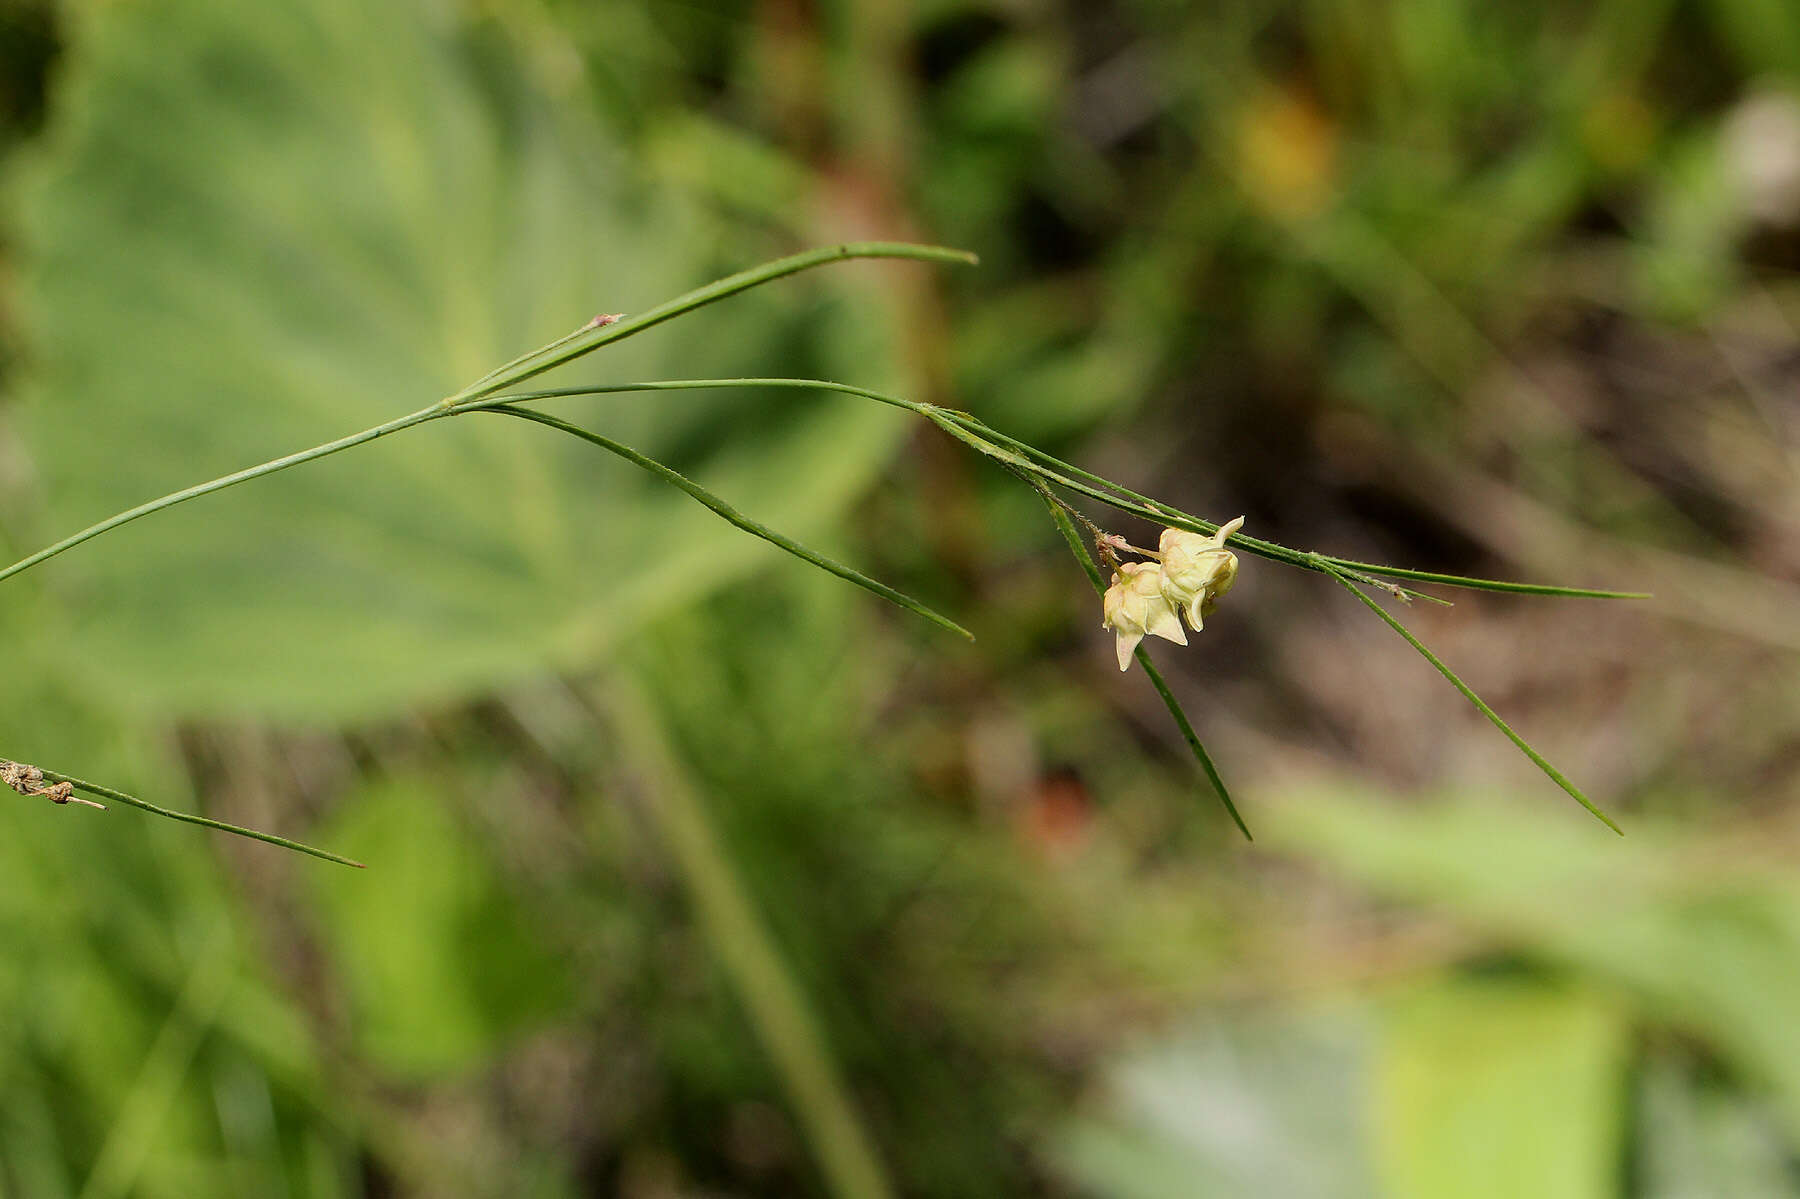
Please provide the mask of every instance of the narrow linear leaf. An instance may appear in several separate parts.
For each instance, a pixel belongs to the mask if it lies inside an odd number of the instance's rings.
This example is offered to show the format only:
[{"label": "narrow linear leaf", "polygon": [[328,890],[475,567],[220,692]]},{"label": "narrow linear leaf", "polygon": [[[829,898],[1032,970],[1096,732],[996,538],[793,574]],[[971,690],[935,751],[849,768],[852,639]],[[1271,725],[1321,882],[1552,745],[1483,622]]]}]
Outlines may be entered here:
[{"label": "narrow linear leaf", "polygon": [[[488,396],[456,404],[456,412],[492,406],[497,402],[650,391],[695,390],[737,387],[815,389],[855,395],[925,416],[951,435],[1011,467],[1019,467],[1043,478],[1142,518],[1181,524],[1205,533],[1215,533],[1218,525],[1130,490],[1004,434],[969,415],[869,389],[827,380],[767,377],[723,379],[666,380],[552,389]],[[1625,599],[1649,598],[1649,594],[1512,582],[1399,568],[1327,556],[1327,560],[1357,578],[1364,572],[1474,589],[1552,596]],[[1239,532],[1233,536],[1234,544],[1263,557],[1315,571],[1310,554]],[[1443,604],[1447,601],[1403,588],[1406,596]],[[1109,489],[1117,495],[1106,495],[1095,487]],[[1047,465],[1068,473],[1043,469]]]},{"label": "narrow linear leaf", "polygon": [[560,338],[490,372],[443,402],[447,408],[465,399],[494,393],[583,356],[604,345],[624,339],[699,308],[781,278],[826,264],[856,258],[889,258],[972,265],[980,260],[971,252],[942,247],[900,242],[856,242],[821,248],[778,259],[710,283],[643,313]]},{"label": "narrow linear leaf", "polygon": [[588,385],[502,393],[459,401],[447,409],[451,414],[496,407],[503,404],[528,402],[547,399],[645,392],[747,388],[816,390],[854,395],[921,415],[944,411],[933,406],[865,388],[827,380],[773,377],[743,377],[737,378],[679,379]]},{"label": "narrow linear leaf", "polygon": [[[1215,531],[1217,526],[1153,500],[1130,493],[1139,502],[1122,502],[1075,479],[1045,468],[1041,460],[1059,462],[1028,445],[999,433],[964,413],[869,389],[827,380],[771,377],[669,380],[579,386],[485,395],[456,401],[441,411],[455,413],[493,408],[505,403],[594,395],[683,390],[706,390],[738,387],[819,390],[862,397],[925,417],[946,433],[1029,480],[1035,478],[1057,484],[1144,518],[1199,527],[1205,532]],[[1234,538],[1252,553],[1310,570],[1315,569],[1306,554],[1238,533]],[[1401,587],[1403,595],[1444,605],[1447,601]],[[1117,488],[1072,466],[1068,470]],[[1359,572],[1351,570],[1352,577],[1373,582]]]},{"label": "narrow linear leaf", "polygon": [[1228,814],[1247,841],[1255,841],[1231,797],[1215,764],[1194,730],[1183,709],[1141,644],[1135,650],[1136,658],[1164,703]]},{"label": "narrow linear leaf", "polygon": [[1343,572],[1322,556],[1315,555],[1320,569],[1333,578],[1373,611],[1422,656],[1548,777],[1615,833],[1623,836],[1623,830],[1588,798],[1578,787],[1528,743],[1471,688],[1421,641],[1380,604],[1357,587]]},{"label": "narrow linear leaf", "polygon": [[[1239,532],[1232,535],[1233,545],[1263,557],[1317,571],[1312,559],[1319,558],[1354,576],[1360,572],[1466,589],[1567,598],[1629,599],[1651,599],[1650,593],[1524,583],[1410,569],[1303,552]],[[1039,472],[1043,476],[1115,508],[1143,518],[1187,525],[1207,534],[1216,532],[1218,525],[1168,505],[1043,452],[1032,445],[1006,435],[974,417],[938,409],[947,418],[962,427],[1053,470]],[[1414,598],[1435,598],[1410,592]],[[1108,496],[1095,488],[1115,493]]]},{"label": "narrow linear leaf", "polygon": [[1653,599],[1652,593],[1583,588],[1488,579],[1366,563],[1333,557],[1326,559],[1340,569],[1365,572],[1369,574],[1474,590],[1553,597],[1628,600]]},{"label": "narrow linear leaf", "polygon": [[[738,387],[824,390],[863,397],[926,417],[946,432],[1011,467],[1016,467],[1141,518],[1183,525],[1205,533],[1216,532],[1216,524],[1157,501],[1056,458],[963,413],[856,386],[825,380],[765,377],[725,379],[666,380],[560,388],[492,395],[458,401],[448,410],[459,412],[492,407],[499,403],[592,395],[681,390],[705,390]],[[1649,594],[1486,579],[1382,565],[1326,556],[1325,560],[1352,576],[1377,575],[1477,590],[1569,598],[1646,599]],[[1233,545],[1259,556],[1316,571],[1310,554],[1239,532],[1233,535]],[[1407,596],[1444,604],[1441,598],[1402,588]]]},{"label": "narrow linear leaf", "polygon": [[42,776],[51,783],[68,783],[79,791],[120,803],[180,822],[192,824],[267,843],[328,861],[360,869],[366,864],[347,857],[276,835],[231,824],[195,814],[164,808],[119,790],[45,769]]},{"label": "narrow linear leaf", "polygon": [[912,598],[853,569],[826,557],[743,515],[703,487],[668,467],[618,442],[549,415],[509,404],[475,409],[512,416],[542,424],[585,440],[631,462],[679,488],[729,523],[798,557],[972,641],[975,637],[969,630]]},{"label": "narrow linear leaf", "polygon": [[725,389],[738,387],[819,390],[862,397],[924,417],[950,435],[1011,469],[1026,472],[1022,479],[1037,475],[1079,490],[1081,486],[1044,471],[1030,459],[1003,449],[953,420],[961,413],[866,388],[826,380],[772,377],[745,377],[735,378],[658,380],[613,384],[600,384],[502,393],[458,400],[441,410],[445,415],[491,409],[514,402],[524,403],[547,399],[643,392]]},{"label": "narrow linear leaf", "polygon": [[[1183,709],[1141,644],[1135,649],[1135,659],[1142,667],[1174,720],[1230,818],[1248,841],[1254,840],[1212,759],[1194,730]],[[1098,592],[1104,596],[1105,585],[1099,570],[1090,557],[1078,531],[1063,510],[1046,494],[1045,501],[1054,522]]]}]

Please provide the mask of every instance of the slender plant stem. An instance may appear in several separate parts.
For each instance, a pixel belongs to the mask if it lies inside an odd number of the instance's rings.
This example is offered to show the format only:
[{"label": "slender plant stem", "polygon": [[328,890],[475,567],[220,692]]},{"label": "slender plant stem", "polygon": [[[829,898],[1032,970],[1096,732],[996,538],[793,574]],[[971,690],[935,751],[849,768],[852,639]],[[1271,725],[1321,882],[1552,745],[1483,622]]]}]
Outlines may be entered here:
[{"label": "slender plant stem", "polygon": [[[820,390],[859,396],[930,419],[948,434],[1015,471],[1022,471],[1146,519],[1171,519],[1206,533],[1216,532],[1217,525],[1129,492],[1125,501],[1067,474],[1048,468],[1039,460],[1049,456],[1025,454],[1010,447],[1029,447],[948,409],[861,387],[824,380],[770,377],[664,380],[582,386],[514,392],[460,401],[447,410],[454,413],[486,409],[509,403],[592,395],[685,390],[711,390],[738,387]],[[1234,543],[1268,558],[1314,570],[1306,553],[1234,533]],[[1099,485],[1124,491],[1115,484],[1070,467],[1071,474],[1097,480]]]},{"label": "slender plant stem", "polygon": [[1341,571],[1320,556],[1319,569],[1333,578],[1373,611],[1423,657],[1548,777],[1615,833],[1623,835],[1623,830],[1588,798],[1578,787],[1520,736],[1503,718],[1421,641],[1379,603],[1361,590]]},{"label": "slender plant stem", "polygon": [[[957,439],[1008,467],[1022,468],[1038,477],[1132,515],[1209,534],[1217,532],[1217,524],[1158,501],[1049,455],[964,413],[870,389],[826,380],[768,377],[666,380],[542,389],[458,400],[449,410],[455,413],[490,408],[498,404],[592,395],[687,390],[711,390],[737,387],[821,390],[862,397],[923,416]],[[1648,599],[1647,593],[1566,587],[1488,579],[1401,568],[1323,555],[1325,560],[1355,579],[1380,586],[1366,575],[1381,575],[1468,589],[1569,598]],[[1239,532],[1232,535],[1233,546],[1265,558],[1316,572],[1315,555]],[[1444,602],[1436,597],[1402,589],[1406,597]]]},{"label": "slender plant stem", "polygon": [[[1170,522],[1211,534],[1217,525],[1142,496],[1054,459],[952,411],[859,387],[820,380],[766,378],[657,381],[567,388],[465,398],[425,408],[368,429],[159,497],[99,522],[0,569],[0,582],[124,524],[206,495],[349,449],[398,431],[443,417],[544,398],[669,390],[716,389],[736,386],[795,388],[834,391],[863,397],[919,414],[986,455],[1141,518]],[[1354,578],[1363,572],[1459,587],[1540,595],[1603,598],[1646,598],[1645,594],[1559,587],[1479,579],[1372,564],[1302,552],[1239,533],[1232,540],[1248,552],[1306,569],[1320,570],[1316,562],[1327,563]],[[601,333],[624,326],[622,322],[596,331]],[[1049,469],[1045,460],[1068,470]]]},{"label": "slender plant stem", "polygon": [[[939,408],[936,412],[968,431],[1033,462],[1035,471],[1063,486],[1133,515],[1209,534],[1217,532],[1217,524],[1141,494],[1049,454],[1028,443],[1007,435],[968,414]],[[1356,579],[1363,572],[1409,578],[1469,589],[1516,592],[1552,596],[1624,599],[1649,598],[1646,594],[1521,583],[1412,570],[1323,556]],[[1262,557],[1311,570],[1319,569],[1311,562],[1315,555],[1239,532],[1232,534],[1233,545]],[[1403,589],[1404,598],[1422,598],[1443,603],[1435,597]],[[1378,586],[1373,579],[1362,580]]]},{"label": "slender plant stem", "polygon": [[[165,495],[103,520],[0,569],[0,582],[124,524],[191,500],[348,449],[407,428],[459,412],[494,406],[490,403],[473,402],[609,344],[696,309],[772,281],[825,264],[856,258],[887,258],[970,264],[978,259],[966,251],[907,243],[864,242],[844,244],[794,255],[721,279],[638,315],[562,337],[483,376],[481,380],[437,404],[350,435]],[[602,391],[652,390],[681,385],[673,382],[659,385],[573,389],[531,394],[530,398],[567,394],[596,394]],[[837,387],[918,412],[931,407],[841,385]],[[780,385],[803,385],[801,381],[783,381]],[[715,385],[710,380],[695,385]],[[511,397],[495,397],[498,403]]]},{"label": "slender plant stem", "polygon": [[44,779],[52,783],[68,782],[77,790],[179,821],[271,844],[329,861],[357,868],[364,868],[364,863],[335,853],[275,835],[190,813],[164,808],[127,793],[112,788],[46,769],[42,771]]},{"label": "slender plant stem", "polygon": [[912,598],[849,567],[818,553],[742,514],[701,486],[670,468],[619,442],[544,413],[509,405],[498,405],[480,409],[532,421],[571,435],[598,446],[646,470],[682,490],[729,523],[845,580],[849,581],[972,641],[975,637],[969,630]]},{"label": "slender plant stem", "polygon": [[1333,557],[1326,559],[1341,572],[1364,572],[1368,574],[1466,589],[1557,598],[1583,598],[1613,600],[1646,600],[1655,598],[1652,593],[1582,588],[1470,577],[1377,564],[1372,564],[1341,558]]},{"label": "slender plant stem", "polygon": [[[1582,588],[1514,582],[1415,570],[1299,551],[1240,532],[1232,534],[1233,545],[1263,557],[1314,570],[1313,557],[1319,557],[1353,576],[1360,572],[1461,588],[1568,598],[1651,599],[1648,593]],[[973,417],[938,409],[960,425],[1007,448],[1091,485],[1107,489],[1136,504],[1131,505],[1080,487],[1081,492],[1132,514],[1182,525],[1210,534],[1216,532],[1218,525],[1137,492],[1050,455],[1032,445],[1009,436]]]},{"label": "slender plant stem", "polygon": [[143,1167],[164,1139],[159,1133],[176,1115],[180,1093],[194,1059],[214,1029],[237,980],[237,962],[233,953],[229,918],[221,913],[196,953],[185,982],[142,1061],[132,1085],[117,1101],[114,1117],[77,1199],[113,1199],[141,1192]]},{"label": "slender plant stem", "polygon": [[5,580],[87,541],[140,518],[225,489],[358,446],[395,432],[445,416],[446,412],[434,405],[345,437],[294,453],[159,497],[96,523],[0,570],[0,580]]},{"label": "slender plant stem", "polygon": [[762,920],[699,793],[676,761],[653,717],[648,699],[620,682],[601,702],[628,758],[650,790],[645,803],[689,891],[707,935],[789,1097],[831,1192],[843,1199],[886,1199],[894,1193],[872,1139],[861,1123],[851,1095],[830,1052],[829,1039],[769,929]]},{"label": "slender plant stem", "polygon": [[[699,308],[800,271],[851,258],[889,258],[974,263],[974,255],[948,248],[889,242],[861,242],[817,249],[767,263],[689,292],[637,316],[594,321],[492,371],[439,403],[351,435],[177,491],[117,514],[0,569],[0,582],[129,522],[214,492],[337,453],[428,421],[472,411],[491,410],[546,425],[595,444],[676,485],[731,524],[948,629],[973,638],[966,629],[924,605],[747,518],[691,480],[627,446],[554,417],[516,406],[524,402],[565,396],[739,387],[786,388],[833,391],[869,399],[919,415],[1036,487],[1097,589],[1105,586],[1051,484],[1139,517],[1211,534],[1218,526],[1075,466],[993,429],[970,414],[845,384],[819,380],[780,378],[673,380],[509,392],[517,384],[598,349]],[[1390,614],[1360,589],[1358,583],[1388,590],[1404,600],[1421,594],[1376,578],[1380,576],[1458,587],[1536,595],[1603,598],[1646,598],[1636,593],[1506,582],[1379,565],[1299,551],[1238,532],[1232,543],[1249,553],[1334,577],[1396,630],[1542,770],[1611,828],[1619,829]],[[121,792],[46,772],[44,777],[171,818],[257,839],[351,866],[361,863],[279,837],[159,807]],[[1168,688],[1140,644],[1135,652],[1239,829],[1250,836],[1212,762]]]}]

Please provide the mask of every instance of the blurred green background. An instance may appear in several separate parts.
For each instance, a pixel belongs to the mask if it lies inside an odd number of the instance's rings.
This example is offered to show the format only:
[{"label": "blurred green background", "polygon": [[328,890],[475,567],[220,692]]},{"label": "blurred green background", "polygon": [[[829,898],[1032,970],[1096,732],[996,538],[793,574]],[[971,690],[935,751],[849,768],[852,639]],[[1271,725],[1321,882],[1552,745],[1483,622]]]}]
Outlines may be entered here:
[{"label": "blurred green background", "polygon": [[0,517],[9,559],[139,500],[409,411],[599,312],[633,312],[762,258],[854,237],[929,239],[978,251],[981,267],[834,266],[704,311],[564,370],[571,383],[680,375],[818,375],[953,405],[1145,492],[1290,545],[1425,568],[1656,592],[1631,606],[1466,594],[1408,621],[1627,827],[1620,841],[1561,796],[1410,651],[1328,581],[1255,560],[1192,648],[1158,654],[1259,836],[1235,836],[1140,672],[1118,674],[1093,596],[1030,492],[929,429],[837,395],[690,393],[567,401],[557,410],[661,456],[737,505],[969,623],[971,647],[731,530],[682,496],[523,422],[448,421],[137,524],[0,588],[8,655],[0,753],[360,856],[361,874],[125,811],[0,802],[0,1193],[23,1196],[1041,1196],[1758,1197],[1800,1192],[1800,9],[1774,0],[1132,2],[763,0],[720,5],[529,0],[5,0],[0,5]]}]

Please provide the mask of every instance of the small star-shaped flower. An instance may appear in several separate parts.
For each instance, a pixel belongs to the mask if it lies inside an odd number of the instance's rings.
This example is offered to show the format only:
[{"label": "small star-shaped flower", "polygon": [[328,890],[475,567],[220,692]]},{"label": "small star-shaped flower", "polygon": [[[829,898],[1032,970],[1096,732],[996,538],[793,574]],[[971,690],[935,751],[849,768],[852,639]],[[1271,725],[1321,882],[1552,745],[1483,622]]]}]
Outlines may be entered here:
[{"label": "small star-shaped flower", "polygon": [[1175,609],[1165,595],[1162,569],[1154,563],[1127,562],[1121,564],[1103,598],[1103,626],[1115,632],[1118,664],[1121,671],[1128,669],[1135,650],[1146,635],[1159,636],[1182,645],[1187,645],[1187,638]]},{"label": "small star-shaped flower", "polygon": [[1217,602],[1234,584],[1238,568],[1237,556],[1224,548],[1225,540],[1244,524],[1241,516],[1222,526],[1211,536],[1174,528],[1165,528],[1159,542],[1162,594],[1169,604],[1184,614],[1189,625],[1196,631],[1201,631],[1203,617],[1211,613]]}]

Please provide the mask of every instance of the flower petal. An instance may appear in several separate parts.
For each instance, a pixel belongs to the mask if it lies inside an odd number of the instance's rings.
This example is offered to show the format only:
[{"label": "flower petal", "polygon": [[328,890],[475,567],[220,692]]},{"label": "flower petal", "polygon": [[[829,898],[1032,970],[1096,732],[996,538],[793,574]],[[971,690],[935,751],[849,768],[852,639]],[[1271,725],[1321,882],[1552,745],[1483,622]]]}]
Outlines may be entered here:
[{"label": "flower petal", "polygon": [[1119,630],[1116,635],[1116,648],[1118,664],[1121,672],[1127,671],[1133,659],[1134,651],[1143,638],[1143,633],[1127,633]]},{"label": "flower petal", "polygon": [[1146,630],[1149,634],[1158,636],[1184,646],[1187,644],[1187,638],[1175,609],[1163,600],[1157,604],[1150,612]]}]

